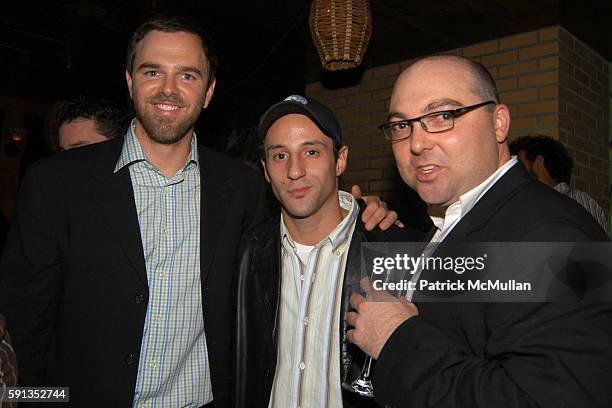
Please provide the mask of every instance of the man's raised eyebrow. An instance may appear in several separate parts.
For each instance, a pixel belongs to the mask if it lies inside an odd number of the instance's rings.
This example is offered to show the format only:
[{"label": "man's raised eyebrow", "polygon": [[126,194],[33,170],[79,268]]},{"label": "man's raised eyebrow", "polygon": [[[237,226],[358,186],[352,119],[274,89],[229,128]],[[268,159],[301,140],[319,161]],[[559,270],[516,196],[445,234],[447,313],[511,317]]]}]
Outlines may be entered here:
[{"label": "man's raised eyebrow", "polygon": [[274,145],[270,145],[266,150],[266,152],[270,152],[268,151],[275,149],[284,148],[287,146],[280,144],[276,144]]},{"label": "man's raised eyebrow", "polygon": [[398,112],[392,111],[394,112],[389,112],[389,114],[387,116],[387,122],[391,121],[393,117],[394,118],[400,120],[404,120],[406,119],[405,115],[399,112]]},{"label": "man's raised eyebrow", "polygon": [[[321,146],[325,147],[325,143],[318,141],[307,141],[302,143],[301,142],[300,146]],[[273,144],[275,145],[270,145],[266,150],[267,153],[271,150],[283,148],[287,148],[287,146],[282,144]]]},{"label": "man's raised eyebrow", "polygon": [[[423,109],[422,113],[425,114],[438,110],[442,107],[448,107],[459,108],[465,105],[464,104],[456,100],[449,98],[444,98],[430,103]],[[406,115],[400,112],[393,111],[388,113],[387,119],[387,123],[395,119],[399,121],[413,119],[406,117]]]},{"label": "man's raised eyebrow", "polygon": [[193,73],[200,76],[203,76],[202,72],[197,68],[196,67],[188,66],[177,66],[177,70],[181,72],[189,73]]},{"label": "man's raised eyebrow", "polygon": [[[203,76],[202,72],[197,68],[196,67],[188,66],[177,66],[176,68],[179,72],[188,73],[193,73],[200,76]],[[159,64],[152,63],[148,62],[143,62],[137,69],[137,70],[148,69],[152,69],[157,70],[161,69],[161,65]]]},{"label": "man's raised eyebrow", "polygon": [[426,113],[434,111],[439,110],[439,108],[448,106],[449,107],[455,107],[459,108],[465,105],[456,100],[449,98],[445,98],[432,102],[427,105],[423,111],[423,113]]},{"label": "man's raised eyebrow", "polygon": [[307,141],[300,144],[303,146],[321,146],[325,147],[325,145],[323,142],[317,141]]},{"label": "man's raised eyebrow", "polygon": [[158,64],[146,62],[143,63],[137,67],[137,71],[144,69],[159,69],[160,67],[160,65]]}]

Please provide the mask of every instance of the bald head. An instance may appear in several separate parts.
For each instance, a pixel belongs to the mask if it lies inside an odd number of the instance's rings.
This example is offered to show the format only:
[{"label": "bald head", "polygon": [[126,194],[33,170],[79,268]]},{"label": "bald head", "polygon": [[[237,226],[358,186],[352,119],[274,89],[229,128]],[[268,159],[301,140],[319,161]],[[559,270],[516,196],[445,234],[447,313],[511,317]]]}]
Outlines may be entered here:
[{"label": "bald head", "polygon": [[[393,143],[392,148],[400,174],[406,183],[414,189],[426,203],[434,206],[447,207],[456,201],[464,194],[479,185],[510,159],[506,141],[510,120],[508,108],[498,102],[494,81],[485,69],[479,63],[457,56],[432,56],[416,61],[400,75],[394,86],[390,102],[389,122],[403,122],[411,128],[409,137]],[[450,125],[441,131],[432,131],[420,118],[428,117],[428,123]]]},{"label": "bald head", "polygon": [[461,65],[465,67],[466,71],[471,77],[471,87],[473,92],[478,95],[484,100],[490,100],[499,103],[499,97],[495,82],[493,78],[489,72],[481,63],[464,57],[452,55],[436,55],[421,58],[412,63],[401,75],[408,74],[413,67],[418,67],[419,65],[434,62],[448,63]]}]

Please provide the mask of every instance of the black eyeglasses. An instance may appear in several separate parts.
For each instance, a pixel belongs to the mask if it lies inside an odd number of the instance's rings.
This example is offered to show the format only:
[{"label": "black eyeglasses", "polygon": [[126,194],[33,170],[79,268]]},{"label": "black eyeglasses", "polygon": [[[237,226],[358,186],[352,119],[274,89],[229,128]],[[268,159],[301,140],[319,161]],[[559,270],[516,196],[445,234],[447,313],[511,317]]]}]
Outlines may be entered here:
[{"label": "black eyeglasses", "polygon": [[392,142],[395,142],[407,139],[411,136],[414,122],[419,122],[423,130],[429,133],[437,133],[446,131],[452,129],[454,126],[455,119],[475,109],[491,104],[497,104],[493,101],[487,101],[478,104],[464,107],[453,110],[449,110],[433,112],[416,118],[390,122],[380,125],[379,128],[383,133],[386,139]]}]

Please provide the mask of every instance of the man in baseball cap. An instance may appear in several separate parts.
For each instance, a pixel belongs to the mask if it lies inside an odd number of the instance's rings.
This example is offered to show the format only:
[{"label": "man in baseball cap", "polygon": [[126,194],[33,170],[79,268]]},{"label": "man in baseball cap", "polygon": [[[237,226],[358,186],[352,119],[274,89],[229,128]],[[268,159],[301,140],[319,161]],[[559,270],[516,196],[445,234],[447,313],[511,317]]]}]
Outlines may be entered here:
[{"label": "man in baseball cap", "polygon": [[342,139],[341,128],[335,115],[329,108],[313,99],[299,95],[291,95],[269,108],[264,114],[260,120],[258,128],[258,137],[263,141],[269,129],[277,120],[286,115],[291,114],[301,114],[307,116],[319,127],[322,132],[333,140],[334,148],[339,150],[342,144]]},{"label": "man in baseball cap", "polygon": [[266,178],[281,206],[281,215],[258,228],[245,242],[238,279],[238,304],[236,341],[238,378],[236,393],[238,407],[288,407],[298,400],[301,407],[337,406],[351,406],[349,395],[342,396],[341,381],[351,382],[359,373],[364,354],[348,344],[345,334],[348,297],[359,285],[360,272],[359,255],[361,241],[380,239],[381,232],[367,232],[359,216],[361,205],[349,193],[338,190],[338,178],[347,166],[348,147],[343,145],[340,125],[330,108],[308,97],[293,95],[267,109],[260,121],[257,133],[262,141],[262,161]]}]

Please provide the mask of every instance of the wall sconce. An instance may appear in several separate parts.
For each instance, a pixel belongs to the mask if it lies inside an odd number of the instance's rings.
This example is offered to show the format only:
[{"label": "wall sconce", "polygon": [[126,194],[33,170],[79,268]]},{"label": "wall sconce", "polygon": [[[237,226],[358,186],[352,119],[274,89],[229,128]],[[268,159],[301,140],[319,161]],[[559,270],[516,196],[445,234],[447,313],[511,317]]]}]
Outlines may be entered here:
[{"label": "wall sconce", "polygon": [[5,144],[3,149],[6,156],[11,157],[16,157],[22,152],[28,133],[28,129],[18,128],[9,128],[7,131],[9,142]]}]

